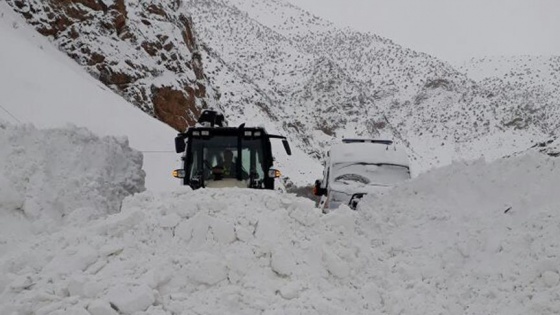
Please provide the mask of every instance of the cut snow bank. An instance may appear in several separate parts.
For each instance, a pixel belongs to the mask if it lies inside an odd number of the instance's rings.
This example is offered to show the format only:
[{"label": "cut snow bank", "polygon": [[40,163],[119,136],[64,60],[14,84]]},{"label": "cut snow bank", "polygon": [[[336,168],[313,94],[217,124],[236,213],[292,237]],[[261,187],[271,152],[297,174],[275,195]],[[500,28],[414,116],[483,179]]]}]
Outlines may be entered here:
[{"label": "cut snow bank", "polygon": [[105,137],[101,138],[84,128],[70,127],[63,129],[55,129],[39,130],[30,125],[11,126],[0,122],[0,214],[5,215],[19,211],[39,228],[49,225],[60,225],[61,221],[78,220],[86,222],[96,217],[118,212],[123,199],[127,196],[144,190],[144,180],[145,174],[142,168],[142,153],[129,148],[126,138]]},{"label": "cut snow bank", "polygon": [[0,314],[7,314],[174,314],[547,314],[558,314],[560,310],[560,248],[556,241],[560,231],[559,161],[538,152],[490,163],[479,161],[469,164],[455,164],[423,175],[394,189],[382,198],[365,197],[357,212],[345,207],[323,216],[310,200],[276,192],[236,189],[204,189],[193,191],[186,187],[167,193],[144,192],[125,199],[120,213],[65,226],[59,231],[28,241],[0,258]]}]

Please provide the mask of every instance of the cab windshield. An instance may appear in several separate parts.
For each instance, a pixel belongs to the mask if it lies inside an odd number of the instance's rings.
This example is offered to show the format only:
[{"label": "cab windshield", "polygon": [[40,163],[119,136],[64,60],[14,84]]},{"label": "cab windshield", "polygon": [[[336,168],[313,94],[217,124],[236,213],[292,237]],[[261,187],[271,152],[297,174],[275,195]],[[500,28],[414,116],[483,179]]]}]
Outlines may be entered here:
[{"label": "cab windshield", "polygon": [[399,165],[388,164],[350,163],[338,163],[333,166],[334,181],[344,184],[351,185],[359,184],[363,185],[392,186],[411,178],[410,172],[408,167]]},{"label": "cab windshield", "polygon": [[218,167],[223,178],[235,178],[239,180],[243,180],[247,179],[251,176],[255,179],[260,179],[264,178],[265,168],[263,161],[263,141],[260,139],[242,139],[238,147],[238,136],[214,136],[210,138],[195,138],[191,139],[191,145],[192,163],[187,167],[189,174],[189,179],[198,178],[202,177],[205,180],[210,180]]}]

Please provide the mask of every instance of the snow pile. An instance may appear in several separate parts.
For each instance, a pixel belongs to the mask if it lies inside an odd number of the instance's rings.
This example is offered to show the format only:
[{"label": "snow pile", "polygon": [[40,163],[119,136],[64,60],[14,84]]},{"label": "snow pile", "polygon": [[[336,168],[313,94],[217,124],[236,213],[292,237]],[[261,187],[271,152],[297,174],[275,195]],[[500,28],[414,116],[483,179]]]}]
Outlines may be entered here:
[{"label": "snow pile", "polygon": [[560,232],[560,197],[555,192],[560,183],[560,171],[556,160],[537,152],[488,164],[480,160],[469,165],[457,164],[425,174],[395,189],[382,198],[365,197],[358,212],[345,207],[323,216],[310,200],[276,192],[235,189],[204,189],[193,191],[186,187],[167,193],[144,192],[125,199],[121,213],[64,226],[62,230],[26,242],[0,257],[0,314],[73,314],[297,314],[557,314],[560,310],[560,248],[555,240]]},{"label": "snow pile", "polygon": [[192,191],[187,188],[182,191],[158,195],[148,192],[126,199],[121,213],[90,222],[85,226],[72,226],[26,245],[36,250],[16,252],[0,261],[4,292],[0,297],[0,313],[21,312],[47,313],[56,310],[66,310],[66,314],[79,314],[94,308],[103,309],[106,314],[115,314],[117,309],[124,314],[178,314],[182,312],[208,314],[252,314],[266,310],[269,314],[302,311],[314,313],[344,312],[344,300],[355,299],[356,291],[349,283],[360,277],[362,268],[367,266],[366,256],[360,257],[358,246],[368,246],[353,233],[357,214],[348,209],[323,217],[310,200],[270,191],[254,191],[234,189]]},{"label": "snow pile", "polygon": [[560,168],[557,160],[534,152],[520,156],[501,160],[488,164],[481,160],[468,164],[457,164],[433,171],[393,190],[391,194],[376,200],[372,196],[363,200],[359,212],[364,216],[361,231],[372,240],[372,249],[380,254],[378,267],[368,270],[363,276],[381,288],[383,304],[381,310],[390,314],[512,314],[560,314],[560,247],[556,239],[560,232],[560,197],[557,192],[560,185]]},{"label": "snow pile", "polygon": [[100,138],[84,128],[70,127],[63,129],[39,130],[30,125],[13,126],[0,124],[0,212],[7,213],[21,210],[27,218],[39,225],[44,226],[48,223],[58,225],[57,221],[79,219],[86,222],[92,217],[118,212],[122,201],[126,196],[143,191],[145,174],[142,168],[142,154],[128,147],[127,140],[108,137]]}]

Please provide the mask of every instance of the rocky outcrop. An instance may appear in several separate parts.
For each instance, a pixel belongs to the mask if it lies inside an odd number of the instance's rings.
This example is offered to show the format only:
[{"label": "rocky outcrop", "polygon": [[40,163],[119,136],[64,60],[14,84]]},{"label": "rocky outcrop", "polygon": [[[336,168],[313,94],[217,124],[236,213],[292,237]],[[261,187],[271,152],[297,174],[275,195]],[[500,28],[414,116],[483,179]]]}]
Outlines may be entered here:
[{"label": "rocky outcrop", "polygon": [[127,1],[123,0],[7,0],[8,3],[42,34],[51,38],[53,42],[103,83],[146,112],[180,131],[193,124],[202,109],[214,103],[215,99],[213,90],[205,76],[192,21],[183,11],[181,1],[173,0],[158,1],[154,0]]}]

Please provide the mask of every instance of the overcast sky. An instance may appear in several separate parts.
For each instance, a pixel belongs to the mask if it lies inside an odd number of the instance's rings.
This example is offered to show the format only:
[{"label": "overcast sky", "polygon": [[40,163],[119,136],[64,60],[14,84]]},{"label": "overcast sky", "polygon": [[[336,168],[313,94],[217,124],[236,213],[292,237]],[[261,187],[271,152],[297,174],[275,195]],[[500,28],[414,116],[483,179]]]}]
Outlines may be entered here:
[{"label": "overcast sky", "polygon": [[326,18],[339,25],[348,25],[360,30],[369,31],[387,37],[404,46],[428,53],[456,64],[470,57],[489,55],[560,55],[560,0],[288,0],[291,2],[319,16]]}]

